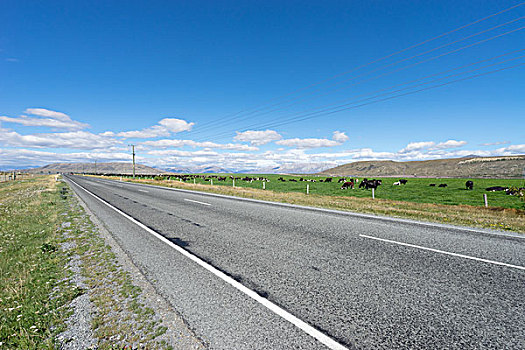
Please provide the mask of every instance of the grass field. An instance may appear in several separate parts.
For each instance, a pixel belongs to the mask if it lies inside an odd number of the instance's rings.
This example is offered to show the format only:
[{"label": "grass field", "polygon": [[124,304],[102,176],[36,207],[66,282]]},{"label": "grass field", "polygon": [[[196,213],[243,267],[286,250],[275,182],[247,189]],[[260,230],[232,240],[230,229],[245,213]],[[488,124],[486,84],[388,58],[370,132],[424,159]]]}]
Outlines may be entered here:
[{"label": "grass field", "polygon": [[[487,194],[489,207],[525,209],[525,203],[517,196],[506,195],[504,191],[494,192],[486,192],[485,188],[494,186],[511,187],[525,187],[525,180],[485,179],[469,179],[474,181],[474,190],[466,190],[465,183],[468,179],[459,179],[409,178],[407,185],[395,186],[391,185],[399,178],[375,178],[384,181],[375,191],[375,198],[418,203],[423,203],[455,205],[485,206],[483,194]],[[267,177],[270,181],[264,185],[266,190],[280,192],[296,192],[305,193],[307,184],[309,185],[309,193],[315,195],[344,196],[362,198],[371,198],[372,190],[357,189],[340,190],[341,184],[336,181],[340,178],[334,177],[331,183],[319,182],[319,180],[327,177],[307,176],[301,178],[316,180],[316,182],[308,182],[304,181],[290,182],[289,178],[299,180],[301,176],[281,176],[288,181],[284,182],[276,180],[282,175],[251,175],[235,174],[234,177]],[[242,187],[262,189],[262,181],[253,181],[252,183],[240,180],[235,180],[235,187]],[[233,186],[233,181],[228,174],[206,174],[206,176],[227,176],[226,182],[213,179],[213,184],[221,186]],[[195,184],[210,184],[212,181],[206,181],[202,178],[196,178]],[[448,184],[446,188],[440,188],[436,186],[442,183]],[[191,178],[187,183],[194,183]],[[429,187],[433,182],[436,187]]]},{"label": "grass field", "polygon": [[[287,188],[288,182],[280,184],[284,191],[272,190],[269,185],[263,191],[261,182],[241,183],[243,187],[236,180],[236,187],[232,187],[232,182],[218,185],[216,180],[213,185],[208,181],[196,180],[194,185],[193,179],[186,182],[149,177],[140,179],[123,178],[122,180],[160,186],[178,188],[269,201],[355,212],[441,223],[466,226],[506,230],[525,233],[525,210],[520,208],[520,200],[514,196],[512,205],[519,208],[488,207],[460,204],[456,205],[415,202],[380,198],[372,199],[370,191],[360,190],[340,190],[338,184],[320,183],[328,188],[335,187],[334,193],[338,195],[317,194],[313,193],[306,195],[304,189],[307,185],[303,182],[299,183],[291,182]],[[362,197],[351,197],[349,193],[362,193]],[[274,181],[278,176],[271,176],[268,185]],[[295,188],[296,192],[292,196],[290,191]],[[108,177],[117,180],[118,176]],[[466,190],[456,189],[465,193]],[[386,181],[395,181],[391,179]]]}]

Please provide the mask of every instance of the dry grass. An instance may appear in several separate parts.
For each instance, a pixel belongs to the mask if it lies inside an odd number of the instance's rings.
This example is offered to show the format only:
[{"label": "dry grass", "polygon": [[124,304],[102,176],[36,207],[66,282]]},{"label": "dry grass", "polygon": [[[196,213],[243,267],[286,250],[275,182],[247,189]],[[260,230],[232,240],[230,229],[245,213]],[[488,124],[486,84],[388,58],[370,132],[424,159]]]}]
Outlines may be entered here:
[{"label": "dry grass", "polygon": [[259,189],[191,184],[176,181],[134,180],[134,182],[213,193],[285,203],[355,212],[372,214],[442,223],[495,229],[525,233],[525,210],[497,208],[492,207],[487,208],[464,205],[448,205],[415,203],[380,199],[362,198],[343,196],[308,195],[300,193],[283,193]]}]

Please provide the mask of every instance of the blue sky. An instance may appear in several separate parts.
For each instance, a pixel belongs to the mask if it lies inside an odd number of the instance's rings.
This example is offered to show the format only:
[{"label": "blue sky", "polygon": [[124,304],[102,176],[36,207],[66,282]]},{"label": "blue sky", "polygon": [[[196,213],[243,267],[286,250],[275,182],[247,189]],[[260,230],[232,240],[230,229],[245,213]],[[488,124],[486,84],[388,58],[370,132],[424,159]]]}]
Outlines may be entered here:
[{"label": "blue sky", "polygon": [[[139,162],[157,167],[197,171],[203,166],[215,166],[230,170],[291,171],[315,171],[345,163],[369,159],[420,160],[474,155],[487,156],[525,154],[525,57],[525,6],[518,1],[398,1],[94,1],[1,1],[0,7],[0,168],[36,166],[58,161],[130,161],[130,144],[135,144]],[[308,114],[321,110],[329,112],[349,108],[332,114]]]}]

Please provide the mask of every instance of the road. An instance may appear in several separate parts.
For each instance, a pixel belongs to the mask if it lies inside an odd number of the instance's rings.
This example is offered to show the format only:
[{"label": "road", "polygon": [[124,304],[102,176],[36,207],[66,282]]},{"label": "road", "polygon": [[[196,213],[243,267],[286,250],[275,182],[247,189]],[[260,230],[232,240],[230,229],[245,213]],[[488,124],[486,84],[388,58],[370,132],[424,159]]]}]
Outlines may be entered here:
[{"label": "road", "polygon": [[[211,349],[324,349],[328,348],[367,349],[402,349],[411,348],[442,349],[525,348],[525,239],[516,235],[493,234],[482,231],[411,222],[235,199],[221,196],[85,177],[68,176],[67,180],[75,191],[113,234],[122,247],[160,293],[172,304],[198,336],[205,340]],[[220,272],[214,274],[151,233],[159,234]],[[261,302],[221,277],[220,273],[256,293]],[[101,201],[105,201],[145,226],[141,227]],[[333,341],[332,345],[315,338],[315,332]],[[302,328],[296,322],[303,322],[314,331]],[[290,321],[286,315],[296,318]]]}]

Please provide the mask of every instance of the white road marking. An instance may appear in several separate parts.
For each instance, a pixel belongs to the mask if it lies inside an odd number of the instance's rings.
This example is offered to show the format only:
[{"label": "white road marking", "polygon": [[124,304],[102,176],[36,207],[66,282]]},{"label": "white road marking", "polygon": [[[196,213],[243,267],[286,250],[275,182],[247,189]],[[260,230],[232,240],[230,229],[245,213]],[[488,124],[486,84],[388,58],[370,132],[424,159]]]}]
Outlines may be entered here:
[{"label": "white road marking", "polygon": [[415,248],[434,252],[463,258],[482,262],[497,265],[513,268],[521,270],[525,270],[525,267],[505,263],[476,257],[455,253],[440,250],[421,246],[416,245],[407,243],[390,240],[371,236],[360,234],[359,236],[361,237],[400,245]]},{"label": "white road marking", "polygon": [[202,202],[189,199],[183,199],[186,201],[192,202],[204,205],[211,206],[211,204]]},{"label": "white road marking", "polygon": [[149,193],[149,191],[140,189],[138,189],[138,191],[146,193]]},{"label": "white road marking", "polygon": [[343,345],[313,327],[255,292],[214,267],[210,265],[196,256],[170,241],[161,235],[125,213],[70,179],[69,180],[96,199],[123,216],[177,251],[197,264],[216,276],[251,298],[294,325],[326,346],[330,349],[335,350],[350,350]]}]

